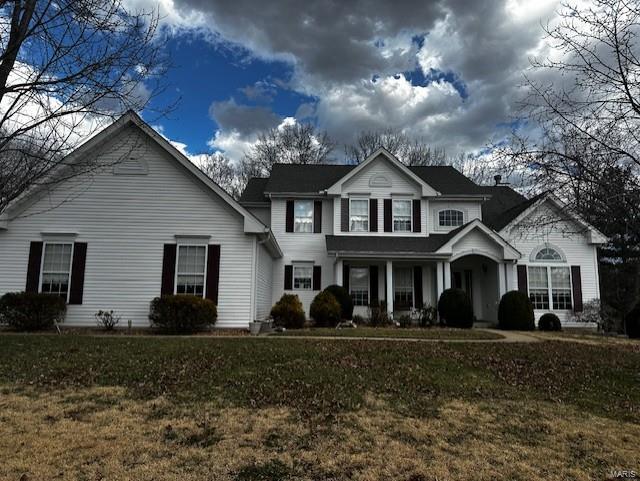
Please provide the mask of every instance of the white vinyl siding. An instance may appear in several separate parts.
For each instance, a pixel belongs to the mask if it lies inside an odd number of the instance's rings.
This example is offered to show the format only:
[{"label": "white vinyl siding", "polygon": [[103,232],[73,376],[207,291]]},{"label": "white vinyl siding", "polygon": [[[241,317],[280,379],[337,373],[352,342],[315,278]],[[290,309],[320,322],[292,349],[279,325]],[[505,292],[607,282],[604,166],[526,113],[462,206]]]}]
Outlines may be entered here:
[{"label": "white vinyl siding", "polygon": [[[140,134],[136,126],[128,128],[103,145],[104,157],[97,151],[91,153],[111,164],[102,171],[93,172],[90,179],[80,178],[69,181],[39,198],[18,218],[11,221],[6,231],[0,230],[0,293],[24,290],[30,242],[41,240],[44,232],[59,232],[76,233],[75,242],[88,242],[83,299],[83,304],[68,306],[65,324],[95,326],[94,313],[99,310],[113,310],[125,320],[131,319],[134,326],[148,326],[149,302],[160,294],[163,259],[163,244],[176,244],[176,235],[191,236],[210,236],[208,243],[221,245],[218,315],[217,327],[246,327],[253,316],[251,309],[252,274],[254,237],[244,233],[242,217],[216,195],[203,185],[158,146]],[[113,175],[113,162],[133,155],[143,155],[148,165],[149,175]]]},{"label": "white vinyl siding", "polygon": [[259,320],[265,319],[269,316],[272,305],[272,295],[273,285],[272,281],[273,271],[273,260],[264,245],[257,244],[257,260],[256,299],[256,313],[255,318]]}]

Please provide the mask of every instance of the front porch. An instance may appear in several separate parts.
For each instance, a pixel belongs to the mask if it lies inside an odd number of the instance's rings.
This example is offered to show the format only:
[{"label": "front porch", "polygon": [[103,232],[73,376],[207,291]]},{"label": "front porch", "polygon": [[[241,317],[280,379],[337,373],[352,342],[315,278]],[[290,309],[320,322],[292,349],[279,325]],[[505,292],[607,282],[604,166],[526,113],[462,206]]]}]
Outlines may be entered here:
[{"label": "front porch", "polygon": [[510,290],[516,289],[517,283],[515,263],[493,259],[483,255],[473,253],[447,259],[437,258],[419,258],[337,257],[334,265],[335,283],[346,288],[354,301],[354,314],[368,318],[370,306],[384,305],[389,313],[396,318],[401,315],[410,313],[412,309],[424,306],[437,306],[437,301],[444,290],[453,287],[464,289],[472,300],[476,320],[497,322],[497,310],[499,301],[503,294]]}]

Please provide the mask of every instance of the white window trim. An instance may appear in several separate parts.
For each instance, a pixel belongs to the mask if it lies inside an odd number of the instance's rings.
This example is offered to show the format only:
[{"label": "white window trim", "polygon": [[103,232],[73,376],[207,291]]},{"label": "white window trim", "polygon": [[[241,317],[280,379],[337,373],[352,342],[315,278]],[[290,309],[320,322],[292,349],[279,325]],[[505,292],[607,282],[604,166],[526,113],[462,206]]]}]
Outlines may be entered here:
[{"label": "white window trim", "polygon": [[[548,243],[543,244],[538,246],[531,252],[530,261],[535,263],[537,265],[541,265],[544,263],[551,263],[556,264],[566,263],[567,261],[566,257],[563,251],[558,247],[552,244]],[[555,250],[560,256],[562,260],[536,260],[536,257],[541,250],[546,249],[544,248]]]},{"label": "white window trim", "polygon": [[[371,229],[370,220],[370,209],[369,198],[359,197],[355,197],[353,198],[349,197],[349,232],[369,232]],[[352,201],[365,201],[367,204],[367,223],[368,229],[360,231],[358,230],[351,230],[351,221],[352,213],[351,215],[352,210],[351,205]]]},{"label": "white window trim", "polygon": [[[455,229],[461,226],[466,224],[467,215],[465,211],[461,209],[453,208],[443,208],[436,211],[436,224],[439,230]],[[448,226],[440,224],[440,213],[446,211],[456,211],[462,213],[462,224],[459,226]]]},{"label": "white window trim", "polygon": [[[291,233],[298,234],[313,234],[315,231],[315,204],[314,200],[305,199],[301,199],[295,200],[294,198],[293,219],[293,232]],[[311,223],[311,232],[296,231],[295,227],[296,225],[296,202],[310,202],[312,206]]]},{"label": "white window trim", "polygon": [[[366,288],[368,304],[371,304],[371,280],[370,276],[371,276],[370,268],[366,266],[351,266],[349,272],[349,296],[351,297],[352,293],[353,283],[352,275],[354,269],[362,269],[367,271],[367,279]],[[356,307],[367,307],[360,305],[355,306]]]},{"label": "white window trim", "polygon": [[[176,244],[176,256],[174,272],[174,295],[178,295],[177,291],[178,283],[178,265],[179,261],[180,247],[204,247],[205,249],[204,269],[203,284],[203,290],[202,299],[206,298],[207,276],[207,270],[209,249],[207,244],[197,243],[183,243],[181,244]],[[201,274],[195,273],[182,274],[185,275],[199,275]]]},{"label": "white window trim", "polygon": [[[561,265],[558,261],[554,262],[537,262],[532,265],[527,265],[527,294],[530,299],[530,291],[531,289],[529,268],[534,267],[546,268],[547,278],[547,288],[549,299],[549,311],[560,312],[572,312],[574,307],[573,288],[573,280],[570,266],[566,265]],[[551,277],[551,268],[559,268],[557,267],[566,268],[569,272],[569,289],[572,309],[557,309],[553,304],[553,300],[552,293],[553,289]],[[537,310],[545,310],[543,309],[534,309]]]},{"label": "white window trim", "polygon": [[[392,232],[409,233],[413,233],[413,206],[412,199],[408,199],[392,199]],[[397,202],[409,202],[410,207],[409,212],[410,225],[409,230],[396,231],[395,227],[395,223],[394,204]]]},{"label": "white window trim", "polygon": [[67,245],[71,245],[71,250],[69,266],[68,275],[69,275],[68,282],[68,286],[66,298],[66,302],[68,304],[71,290],[71,278],[74,253],[74,242],[70,241],[61,241],[51,240],[49,241],[43,241],[43,246],[40,265],[38,293],[42,293],[42,287],[44,268],[44,263],[46,250],[46,246],[50,244],[56,245],[60,244]]},{"label": "white window trim", "polygon": [[[292,290],[297,291],[313,291],[313,269],[315,264],[312,262],[292,262],[292,275],[291,284]],[[308,288],[295,287],[296,272],[296,268],[311,268],[310,287]],[[304,279],[304,276],[299,278]]]}]

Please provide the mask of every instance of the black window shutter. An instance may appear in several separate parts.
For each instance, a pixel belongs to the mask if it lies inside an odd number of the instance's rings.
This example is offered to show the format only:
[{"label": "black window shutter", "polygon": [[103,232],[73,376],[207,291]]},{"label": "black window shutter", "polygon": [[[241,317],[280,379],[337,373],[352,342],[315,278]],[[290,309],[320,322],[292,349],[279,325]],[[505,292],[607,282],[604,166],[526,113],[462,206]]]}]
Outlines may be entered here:
[{"label": "black window shutter", "polygon": [[206,298],[218,304],[219,277],[220,269],[220,254],[221,252],[220,245],[214,245],[212,244],[208,246],[207,263],[207,277],[205,295]]},{"label": "black window shutter", "polygon": [[581,312],[583,309],[582,286],[581,285],[581,275],[580,266],[571,266],[572,289],[573,291],[573,307],[575,312]]},{"label": "black window shutter", "polygon": [[294,232],[294,200],[286,200],[286,223],[285,228],[286,232]]},{"label": "black window shutter", "polygon": [[27,273],[26,286],[25,291],[29,293],[37,293],[39,289],[41,264],[43,247],[43,242],[31,242],[30,245]]},{"label": "black window shutter", "polygon": [[384,232],[392,232],[392,227],[393,223],[392,218],[392,199],[384,199],[384,206],[383,204],[384,210]]},{"label": "black window shutter", "polygon": [[161,295],[174,295],[175,266],[176,262],[176,244],[166,244],[164,245],[161,287]]},{"label": "black window shutter", "polygon": [[378,228],[378,216],[377,203],[377,199],[370,199],[369,204],[369,232],[377,232]]},{"label": "black window shutter", "polygon": [[314,201],[314,233],[321,233],[322,231],[322,201]]},{"label": "black window shutter", "polygon": [[313,269],[313,291],[317,291],[321,290],[321,266],[315,266],[314,264]]},{"label": "black window shutter", "polygon": [[284,268],[284,289],[287,290],[292,290],[293,288],[293,266],[291,265],[285,265]]},{"label": "black window shutter", "polygon": [[85,274],[85,270],[87,250],[87,243],[74,242],[70,285],[69,304],[82,304],[83,298],[83,291]]},{"label": "black window shutter", "polygon": [[517,268],[518,290],[523,293],[528,294],[528,288],[527,267],[524,265],[518,265]]},{"label": "black window shutter", "polygon": [[421,232],[421,199],[413,199],[413,232]]},{"label": "black window shutter", "polygon": [[423,296],[422,273],[422,266],[414,266],[413,270],[414,278],[414,307],[418,309],[423,307]]},{"label": "black window shutter", "polygon": [[374,305],[378,303],[379,299],[378,284],[378,265],[372,265],[369,267],[370,287],[370,304]]},{"label": "black window shutter", "polygon": [[349,198],[341,198],[341,232],[349,232]]},{"label": "black window shutter", "polygon": [[345,264],[343,264],[343,286],[349,293],[349,265]]}]

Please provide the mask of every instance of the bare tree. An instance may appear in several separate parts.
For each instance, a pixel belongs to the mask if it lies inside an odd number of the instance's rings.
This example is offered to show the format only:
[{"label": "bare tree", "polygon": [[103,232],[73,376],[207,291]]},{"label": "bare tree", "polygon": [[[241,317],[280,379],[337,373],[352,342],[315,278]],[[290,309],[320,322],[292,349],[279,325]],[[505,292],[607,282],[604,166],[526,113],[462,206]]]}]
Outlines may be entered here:
[{"label": "bare tree", "polygon": [[345,155],[348,161],[355,164],[359,164],[380,148],[384,148],[404,163],[411,166],[428,165],[443,165],[448,163],[444,149],[431,147],[425,142],[418,139],[412,139],[400,131],[389,128],[388,129],[360,132],[354,144],[344,145]]},{"label": "bare tree", "polygon": [[243,178],[240,168],[232,163],[225,155],[219,152],[198,155],[196,164],[204,173],[236,199],[240,196],[247,182]]},{"label": "bare tree", "polygon": [[[528,136],[516,131],[508,145],[501,146],[496,151],[502,158],[531,179],[530,185],[553,192],[563,200],[569,209],[576,210],[607,235],[612,242],[600,251],[607,281],[602,284],[604,301],[615,306],[623,315],[629,310],[630,299],[635,299],[640,285],[637,246],[640,239],[640,120],[640,4],[624,0],[595,0],[588,6],[563,5],[559,11],[560,22],[544,30],[555,54],[552,58],[532,60],[532,72],[525,77],[525,96],[522,103],[522,117],[529,119]],[[634,285],[627,292],[631,297],[613,292],[612,285]]]},{"label": "bare tree", "polygon": [[82,140],[104,125],[106,121],[117,118],[129,109],[140,110],[148,105],[149,100],[162,91],[162,76],[166,65],[161,46],[154,37],[158,24],[157,12],[132,12],[125,10],[120,0],[0,0],[0,179],[0,214],[4,211],[9,203],[32,186],[78,175],[93,167],[89,165],[68,167],[65,174],[54,178],[51,174],[61,166],[66,155]]},{"label": "bare tree", "polygon": [[327,163],[335,145],[326,132],[318,129],[310,123],[295,123],[274,128],[260,134],[256,143],[245,155],[243,161],[239,167],[244,176],[253,176],[268,175],[274,163],[302,164],[316,164]]}]

